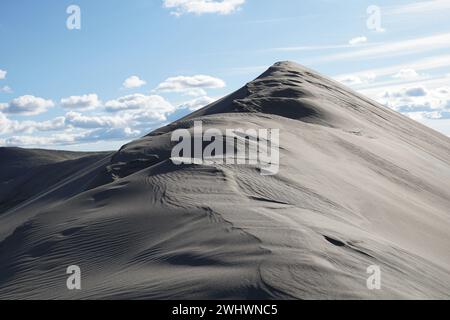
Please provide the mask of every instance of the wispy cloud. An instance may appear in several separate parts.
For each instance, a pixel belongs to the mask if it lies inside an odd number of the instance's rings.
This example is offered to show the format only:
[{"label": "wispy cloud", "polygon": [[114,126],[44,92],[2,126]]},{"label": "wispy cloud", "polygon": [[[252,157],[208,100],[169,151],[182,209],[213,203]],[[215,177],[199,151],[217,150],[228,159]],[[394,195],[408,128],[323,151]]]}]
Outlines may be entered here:
[{"label": "wispy cloud", "polygon": [[386,67],[369,69],[364,70],[347,74],[341,74],[333,78],[345,78],[351,76],[356,76],[360,77],[368,74],[372,74],[378,77],[394,75],[398,73],[402,70],[406,70],[411,69],[416,71],[421,71],[437,69],[446,67],[450,66],[450,55],[440,55],[436,56],[433,56],[408,63],[398,64]]},{"label": "wispy cloud", "polygon": [[403,55],[428,51],[450,47],[450,33],[444,33],[431,36],[412,39],[403,41],[391,42],[375,45],[368,48],[330,55],[318,58],[317,61],[330,61],[345,60],[365,58],[378,58],[382,56],[386,56]]},{"label": "wispy cloud", "polygon": [[382,14],[398,15],[407,14],[419,14],[436,12],[440,12],[450,10],[450,1],[446,0],[430,0],[428,1],[423,1],[413,2],[405,4],[385,7]]},{"label": "wispy cloud", "polygon": [[370,97],[374,97],[380,94],[380,92],[384,92],[396,90],[401,90],[406,87],[423,86],[432,89],[448,86],[449,84],[448,78],[441,76],[437,76],[433,77],[420,75],[419,77],[412,79],[390,79],[383,81],[379,81],[366,85],[358,86],[356,89],[361,93],[365,95]]},{"label": "wispy cloud", "polygon": [[307,51],[312,51],[329,50],[354,48],[363,47],[372,47],[377,45],[377,43],[365,43],[359,39],[360,40],[355,43],[342,44],[328,45],[323,45],[301,46],[295,46],[277,47],[265,49],[259,51],[269,52],[273,51],[274,52],[284,52]]},{"label": "wispy cloud", "polygon": [[350,74],[336,77],[336,80],[343,83],[343,84],[352,86],[353,85],[359,85],[369,83],[375,80],[377,76],[373,73],[368,72],[370,73],[363,73],[356,75]]}]

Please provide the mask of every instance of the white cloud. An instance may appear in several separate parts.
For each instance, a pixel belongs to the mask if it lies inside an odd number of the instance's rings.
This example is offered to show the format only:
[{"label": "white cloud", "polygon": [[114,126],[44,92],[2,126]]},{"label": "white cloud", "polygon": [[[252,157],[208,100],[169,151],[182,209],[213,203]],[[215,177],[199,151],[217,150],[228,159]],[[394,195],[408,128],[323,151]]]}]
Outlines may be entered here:
[{"label": "white cloud", "polygon": [[149,96],[141,94],[134,94],[118,98],[118,99],[108,101],[105,104],[106,111],[111,112],[117,112],[121,113],[121,116],[125,116],[137,121],[146,121],[150,122],[161,121],[166,121],[167,115],[175,111],[176,109],[172,104],[159,95],[151,95]]},{"label": "white cloud", "polygon": [[[432,122],[426,120],[435,120],[450,119],[450,111],[421,111],[417,112],[409,112],[405,114],[407,116],[416,121],[422,122],[426,125],[435,127],[433,126],[435,125],[434,121]],[[446,128],[440,128],[440,131],[444,131],[445,129],[449,130],[447,125]],[[435,129],[439,130],[438,128]],[[449,135],[448,132],[447,135]]]},{"label": "white cloud", "polygon": [[66,125],[65,121],[65,117],[60,116],[55,118],[54,119],[41,122],[35,122],[35,128],[40,131],[49,131],[60,130],[64,129]]},{"label": "white cloud", "polygon": [[5,86],[0,87],[0,93],[12,93],[13,91],[9,86],[5,85]]},{"label": "white cloud", "polygon": [[50,131],[61,130],[65,128],[65,117],[58,117],[51,120],[44,121],[40,122],[32,121],[24,121],[10,120],[7,116],[0,112],[0,134],[28,133],[30,134],[36,131]]},{"label": "white cloud", "polygon": [[408,68],[410,69],[402,69],[396,74],[391,77],[399,79],[404,79],[406,80],[415,78],[419,77],[419,75],[414,69]]},{"label": "white cloud", "polygon": [[194,97],[204,96],[208,94],[207,93],[204,89],[200,88],[191,88],[193,89],[188,89],[182,92],[186,95]]},{"label": "white cloud", "polygon": [[47,146],[64,145],[73,144],[76,140],[77,136],[69,134],[56,134],[58,135],[46,136],[31,136],[27,135],[17,136],[13,136],[3,139],[3,145],[10,146],[23,146],[21,147],[30,146]]},{"label": "white cloud", "polygon": [[377,100],[381,103],[395,110],[406,114],[417,119],[420,118],[434,119],[449,118],[450,114],[450,87],[442,87],[434,89],[429,89],[422,86],[413,86],[400,89],[392,89],[380,94]]},{"label": "white cloud", "polygon": [[[35,134],[31,135],[32,131],[28,130],[9,132],[14,135],[4,138],[0,138],[0,144],[8,146],[50,146],[65,145],[63,146],[78,144],[103,141],[126,140],[138,137],[141,133],[140,130],[129,128],[131,127],[115,128],[109,128],[105,127],[92,130],[68,130],[50,135],[41,135]],[[0,133],[5,133],[1,131],[6,120],[5,119],[0,112]],[[21,133],[20,135],[16,135],[13,133]],[[7,119],[6,122],[11,121]]]},{"label": "white cloud", "polygon": [[72,109],[85,110],[89,109],[93,109],[100,106],[101,102],[98,97],[97,94],[85,94],[87,95],[77,96],[69,96],[71,97],[61,99],[60,103],[63,108]]},{"label": "white cloud", "polygon": [[[0,113],[0,134],[9,132],[10,122],[10,120],[1,112]],[[0,106],[1,107],[1,104]],[[0,109],[1,111],[1,108]]]},{"label": "white cloud", "polygon": [[173,92],[184,93],[195,96],[196,95],[205,95],[206,93],[203,89],[210,88],[222,88],[226,85],[224,81],[218,78],[206,75],[197,75],[193,76],[184,76],[170,77],[157,86],[156,91],[167,92]]},{"label": "white cloud", "polygon": [[169,112],[173,111],[173,106],[166,100],[162,97],[157,95],[149,95],[149,96],[142,94],[133,94],[131,95],[124,96],[117,99],[111,100],[105,103],[106,110],[112,112],[124,110],[137,110],[152,109],[157,110],[161,112]]},{"label": "white cloud", "polygon": [[417,86],[419,87],[410,87],[399,90],[386,91],[384,95],[384,96],[388,98],[391,97],[399,98],[397,97],[422,97],[427,95],[428,93],[427,89],[421,86]]},{"label": "white cloud", "polygon": [[436,12],[440,12],[450,10],[450,1],[446,0],[430,0],[428,1],[422,1],[410,3],[394,6],[388,7],[383,10],[386,14],[396,15],[413,14],[420,14]]},{"label": "white cloud", "polygon": [[54,106],[53,100],[48,100],[38,97],[31,95],[25,95],[14,99],[10,101],[6,107],[4,105],[1,110],[5,113],[27,115],[35,115],[46,112],[50,108]]},{"label": "white cloud", "polygon": [[330,55],[319,58],[317,61],[329,61],[344,60],[362,58],[378,58],[382,56],[386,56],[403,55],[417,53],[450,47],[450,33],[437,34],[437,35],[401,41],[385,43],[368,47],[368,48]]},{"label": "white cloud", "polygon": [[195,111],[217,100],[215,99],[207,96],[203,96],[186,102],[180,105],[179,108],[185,109],[189,109],[191,111]]},{"label": "white cloud", "polygon": [[434,90],[435,94],[439,95],[437,96],[445,97],[449,97],[450,99],[450,87],[440,87]]},{"label": "white cloud", "polygon": [[356,37],[351,39],[349,42],[350,45],[356,45],[360,44],[365,43],[368,41],[367,37],[363,36],[359,36],[361,37]]},{"label": "white cloud", "polygon": [[0,80],[5,79],[7,74],[7,71],[5,71],[1,69],[0,70]]},{"label": "white cloud", "polygon": [[141,87],[146,84],[146,81],[145,81],[141,79],[137,76],[132,76],[128,78],[123,82],[123,87],[128,89],[137,88]]},{"label": "white cloud", "polygon": [[405,90],[404,93],[406,96],[413,97],[420,97],[425,96],[428,94],[426,89],[422,87],[413,87]]},{"label": "white cloud", "polygon": [[[377,78],[385,76],[393,76],[397,74],[403,70],[413,69],[417,73],[419,71],[438,69],[444,68],[450,66],[450,55],[440,55],[438,56],[433,56],[408,63],[401,64],[380,68],[372,69],[368,69],[348,74],[343,74],[333,77],[339,80],[339,79],[355,77],[363,77],[368,74],[374,74]],[[399,79],[403,81],[405,79]]]},{"label": "white cloud", "polygon": [[365,84],[373,81],[376,79],[376,75],[373,73],[368,73],[364,74],[354,75],[350,74],[336,77],[335,79],[343,84],[351,86]]},{"label": "white cloud", "polygon": [[338,77],[337,76],[336,80],[346,85],[357,85],[363,83],[363,82],[360,76],[352,75],[344,75],[346,76]]},{"label": "white cloud", "polygon": [[91,131],[87,133],[81,137],[79,137],[77,142],[87,142],[113,140],[121,140],[126,139],[137,138],[142,133],[138,130],[128,127],[123,128],[103,128]]},{"label": "white cloud", "polygon": [[84,115],[80,113],[71,111],[65,114],[65,118],[66,124],[79,128],[91,129],[94,128],[103,128],[126,127],[129,125],[129,120],[127,117],[121,116],[93,115]]},{"label": "white cloud", "polygon": [[239,9],[245,2],[245,0],[163,0],[163,6],[166,8],[172,9],[171,13],[177,16],[187,13],[191,13],[199,15],[209,13],[216,13],[224,15],[232,13]]},{"label": "white cloud", "polygon": [[[156,95],[148,96],[140,94],[135,94],[108,101],[105,105],[106,110],[113,113],[83,113],[76,111],[69,111],[64,116],[41,122],[35,121],[25,121],[11,120],[2,112],[10,109],[10,104],[0,104],[0,142],[7,145],[30,146],[46,146],[84,144],[101,141],[114,141],[127,140],[138,137],[144,132],[148,132],[157,125],[167,120],[167,116],[177,109],[162,97]],[[72,103],[79,103],[89,101],[91,99],[67,99]],[[56,131],[49,134],[45,132]],[[81,107],[87,107],[86,103]]]},{"label": "white cloud", "polygon": [[[348,43],[346,44],[324,45],[297,46],[285,47],[277,47],[260,50],[258,51],[263,52],[287,52],[308,51],[319,51],[330,50],[334,51],[336,49],[346,49],[353,48],[357,45]],[[370,47],[378,45],[380,43],[359,43],[357,47]],[[257,68],[267,69],[267,66],[262,66]]]}]

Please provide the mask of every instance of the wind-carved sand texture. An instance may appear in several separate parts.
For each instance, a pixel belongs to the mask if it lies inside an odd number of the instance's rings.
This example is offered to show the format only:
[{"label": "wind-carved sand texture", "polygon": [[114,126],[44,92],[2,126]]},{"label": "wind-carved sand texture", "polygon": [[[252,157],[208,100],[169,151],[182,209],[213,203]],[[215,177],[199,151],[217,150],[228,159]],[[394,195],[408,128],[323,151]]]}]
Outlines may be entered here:
[{"label": "wind-carved sand texture", "polygon": [[[450,298],[450,139],[402,115],[390,110],[315,72],[294,63],[280,62],[238,91],[184,118],[124,146],[117,153],[79,154],[36,150],[0,149],[0,299],[231,299],[367,299],[390,298],[409,299]],[[174,165],[171,161],[171,133],[178,128],[192,128],[195,121],[202,121],[204,128],[280,129],[280,170],[276,176],[262,176],[258,167],[246,165]],[[66,286],[66,268],[70,265],[79,265],[82,273],[82,290],[69,291]],[[366,268],[377,264],[381,269],[381,290],[368,290]]]}]

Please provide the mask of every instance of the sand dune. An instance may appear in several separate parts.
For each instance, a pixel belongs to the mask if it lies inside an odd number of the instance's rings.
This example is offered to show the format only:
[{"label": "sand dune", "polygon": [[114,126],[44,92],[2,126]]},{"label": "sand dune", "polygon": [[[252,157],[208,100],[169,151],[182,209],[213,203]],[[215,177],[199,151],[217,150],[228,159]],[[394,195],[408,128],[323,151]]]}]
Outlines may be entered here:
[{"label": "sand dune", "polygon": [[[0,149],[0,299],[231,299],[391,299],[449,299],[450,292],[450,139],[374,102],[311,70],[291,62],[280,62],[236,92],[184,118],[124,146],[116,153],[80,154]],[[192,129],[195,121],[202,121],[204,128],[280,128],[280,169],[278,175],[262,176],[257,166],[221,164],[176,166],[170,159],[173,145],[170,138],[173,131],[180,128]],[[82,290],[69,291],[66,287],[66,267],[75,264],[82,269]],[[366,286],[367,266],[378,265],[383,273],[381,290],[369,290]]]}]

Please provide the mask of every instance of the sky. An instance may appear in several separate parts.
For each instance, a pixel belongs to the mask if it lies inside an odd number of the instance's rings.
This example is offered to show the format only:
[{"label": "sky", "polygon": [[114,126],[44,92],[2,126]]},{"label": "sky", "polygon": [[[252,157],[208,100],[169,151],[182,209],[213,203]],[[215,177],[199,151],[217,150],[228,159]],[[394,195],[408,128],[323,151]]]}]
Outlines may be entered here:
[{"label": "sky", "polygon": [[450,0],[369,0],[209,0],[39,0],[1,0],[0,5],[0,146],[12,146],[83,151],[100,150],[116,150],[126,143],[231,93],[256,77],[277,61],[292,60],[333,78],[383,104],[450,137]]}]

